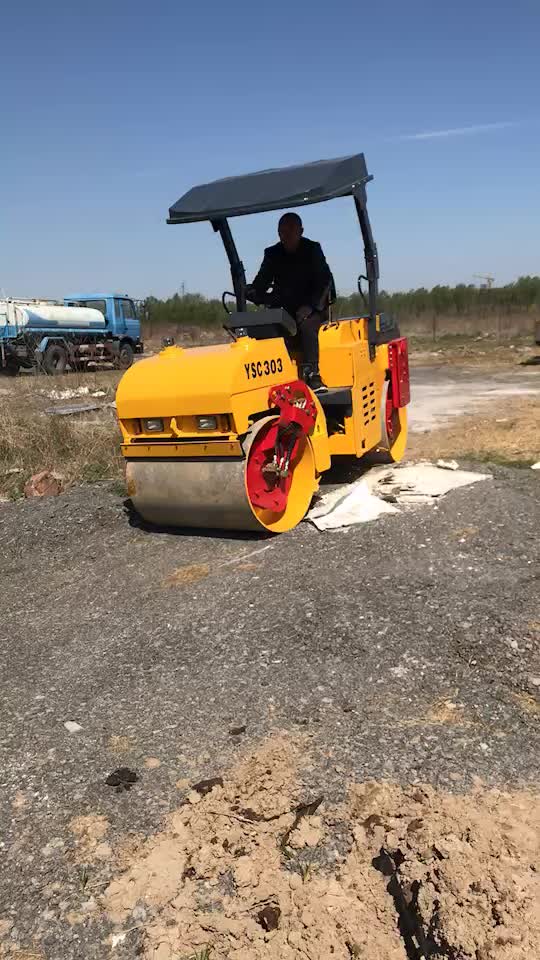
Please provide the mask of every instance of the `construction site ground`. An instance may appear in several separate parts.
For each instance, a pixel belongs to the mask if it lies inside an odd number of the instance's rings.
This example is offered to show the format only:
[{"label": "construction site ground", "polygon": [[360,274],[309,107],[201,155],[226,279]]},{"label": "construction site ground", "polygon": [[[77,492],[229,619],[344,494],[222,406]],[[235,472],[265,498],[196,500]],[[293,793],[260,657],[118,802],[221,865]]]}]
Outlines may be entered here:
[{"label": "construction site ground", "polygon": [[[529,466],[537,453],[533,431],[512,448],[517,423],[533,423],[538,411],[540,368],[448,366],[429,356],[413,370],[411,457],[464,452],[459,464],[492,475],[490,479],[450,493],[435,506],[417,506],[344,531],[319,532],[306,522],[280,538],[155,530],[138,523],[115,480],[73,486],[60,496],[0,503],[2,701],[0,705],[0,956],[25,960],[133,960],[278,960],[408,960],[531,960],[539,941],[540,578],[539,580],[540,474]],[[475,460],[474,428],[491,440]]]}]

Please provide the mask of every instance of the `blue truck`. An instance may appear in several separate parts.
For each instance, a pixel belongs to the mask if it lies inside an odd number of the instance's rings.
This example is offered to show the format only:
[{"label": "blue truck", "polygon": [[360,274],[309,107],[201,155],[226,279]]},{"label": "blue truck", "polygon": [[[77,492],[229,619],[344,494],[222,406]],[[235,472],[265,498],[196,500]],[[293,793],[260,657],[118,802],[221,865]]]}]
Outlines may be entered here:
[{"label": "blue truck", "polygon": [[121,369],[127,369],[132,363],[135,355],[144,352],[135,300],[124,294],[108,293],[104,294],[76,294],[66,297],[63,301],[29,300],[8,298],[0,301],[0,371],[14,375],[21,369],[39,367],[49,374],[63,373],[68,366],[74,370],[84,370],[90,364],[112,364]]}]

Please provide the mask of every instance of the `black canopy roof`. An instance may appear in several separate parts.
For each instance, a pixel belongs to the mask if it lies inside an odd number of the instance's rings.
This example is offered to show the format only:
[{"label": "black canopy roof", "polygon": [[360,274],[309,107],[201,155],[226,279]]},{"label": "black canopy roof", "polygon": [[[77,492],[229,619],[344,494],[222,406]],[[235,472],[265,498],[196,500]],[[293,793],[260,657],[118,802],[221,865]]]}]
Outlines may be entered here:
[{"label": "black canopy roof", "polygon": [[208,220],[220,220],[224,218],[306,205],[352,194],[355,188],[371,179],[368,175],[364,155],[359,154],[331,160],[323,160],[308,164],[262,171],[244,176],[230,177],[192,188],[169,209],[169,223],[184,223]]}]

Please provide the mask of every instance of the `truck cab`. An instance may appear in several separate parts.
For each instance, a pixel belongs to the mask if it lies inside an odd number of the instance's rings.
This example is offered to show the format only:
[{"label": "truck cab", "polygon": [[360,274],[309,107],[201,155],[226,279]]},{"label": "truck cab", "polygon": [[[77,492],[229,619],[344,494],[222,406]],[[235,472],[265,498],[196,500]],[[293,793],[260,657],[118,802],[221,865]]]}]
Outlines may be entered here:
[{"label": "truck cab", "polygon": [[120,366],[125,368],[131,364],[134,354],[141,354],[143,350],[143,344],[140,338],[140,323],[137,313],[135,302],[127,294],[115,293],[96,293],[90,294],[85,293],[71,295],[64,298],[64,306],[87,307],[99,310],[105,318],[107,334],[119,343],[119,354]]}]

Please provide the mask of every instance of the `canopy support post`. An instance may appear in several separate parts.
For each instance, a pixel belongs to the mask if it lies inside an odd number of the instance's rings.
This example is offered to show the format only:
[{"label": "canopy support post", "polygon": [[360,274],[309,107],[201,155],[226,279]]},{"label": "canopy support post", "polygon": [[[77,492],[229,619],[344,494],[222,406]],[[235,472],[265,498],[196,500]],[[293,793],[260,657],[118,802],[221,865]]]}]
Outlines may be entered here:
[{"label": "canopy support post", "polygon": [[354,191],[354,199],[364,245],[364,252],[368,285],[368,302],[369,306],[368,329],[368,339],[370,358],[374,360],[377,335],[376,325],[378,293],[379,267],[377,248],[373,235],[367,209],[367,198],[365,184],[359,184]]},{"label": "canopy support post", "polygon": [[237,250],[229,225],[228,220],[226,218],[218,220],[211,220],[214,231],[219,233],[223,242],[230,265],[231,274],[238,312],[243,312],[247,310],[246,291],[246,279],[244,267]]}]

